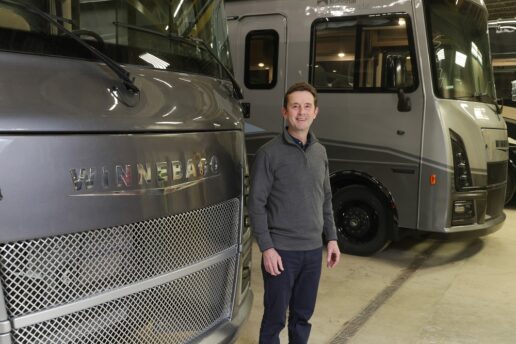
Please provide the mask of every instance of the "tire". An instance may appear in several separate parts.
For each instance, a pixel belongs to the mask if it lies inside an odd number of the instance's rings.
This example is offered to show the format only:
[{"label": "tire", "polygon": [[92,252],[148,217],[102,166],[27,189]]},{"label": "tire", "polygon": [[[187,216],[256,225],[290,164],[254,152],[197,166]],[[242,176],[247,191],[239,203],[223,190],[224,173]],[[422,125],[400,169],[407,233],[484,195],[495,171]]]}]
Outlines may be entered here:
[{"label": "tire", "polygon": [[339,189],[333,196],[333,208],[339,248],[341,252],[354,255],[363,256],[369,256],[380,251],[390,243],[390,236],[393,226],[393,217],[392,210],[386,207],[386,203],[378,194],[368,187],[363,185],[351,185]]},{"label": "tire", "polygon": [[512,199],[514,195],[515,191],[515,181],[516,177],[515,176],[516,170],[515,172],[511,165],[508,170],[507,179],[506,191],[505,200],[505,205],[509,203]]}]

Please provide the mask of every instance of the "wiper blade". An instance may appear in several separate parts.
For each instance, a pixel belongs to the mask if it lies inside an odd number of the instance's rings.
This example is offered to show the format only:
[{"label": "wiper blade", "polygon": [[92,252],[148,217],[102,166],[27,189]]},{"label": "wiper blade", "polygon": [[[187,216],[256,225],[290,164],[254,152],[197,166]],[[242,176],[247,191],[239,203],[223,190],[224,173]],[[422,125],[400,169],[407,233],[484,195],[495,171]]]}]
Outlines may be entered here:
[{"label": "wiper blade", "polygon": [[50,23],[54,25],[65,34],[74,40],[106,64],[121,80],[126,89],[136,95],[141,91],[138,88],[134,83],[134,78],[131,78],[131,74],[116,62],[106,55],[97,50],[97,49],[86,43],[78,36],[66,28],[57,21],[62,19],[60,18],[57,19],[53,16],[30,4],[19,2],[15,0],[0,0],[2,2],[11,5],[20,7],[28,11],[36,14]]},{"label": "wiper blade", "polygon": [[495,98],[486,93],[476,93],[478,94],[465,95],[467,96],[454,97],[454,99],[461,100],[468,100],[489,103],[495,106],[495,112],[498,114],[502,113],[501,112],[501,108],[499,104],[497,102]]},{"label": "wiper blade", "polygon": [[479,100],[477,96],[473,94],[469,95],[463,96],[457,96],[453,97],[454,99],[459,100]]},{"label": "wiper blade", "polygon": [[133,25],[123,23],[119,22],[112,23],[116,26],[124,27],[129,29],[163,37],[172,40],[188,44],[192,46],[197,47],[201,45],[219,65],[222,68],[229,78],[231,82],[237,99],[243,99],[243,96],[241,88],[229,69],[225,66],[210,48],[205,41],[196,38],[188,37],[184,37],[176,35],[170,33],[166,33]]},{"label": "wiper blade", "polygon": [[240,100],[244,98],[243,97],[242,91],[238,83],[232,74],[229,70],[215,54],[210,48],[206,42],[200,39],[198,39],[190,38],[194,41],[196,41],[203,45],[204,47],[209,53],[222,67],[230,79],[232,83],[236,98]]}]

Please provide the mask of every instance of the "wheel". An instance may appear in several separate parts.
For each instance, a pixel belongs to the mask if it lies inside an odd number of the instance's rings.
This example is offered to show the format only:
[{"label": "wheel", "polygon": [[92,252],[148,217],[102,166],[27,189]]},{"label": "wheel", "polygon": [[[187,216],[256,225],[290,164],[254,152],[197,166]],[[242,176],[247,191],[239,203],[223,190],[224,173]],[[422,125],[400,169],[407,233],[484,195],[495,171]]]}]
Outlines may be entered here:
[{"label": "wheel", "polygon": [[338,244],[341,252],[361,256],[369,256],[385,248],[390,243],[390,235],[393,225],[393,217],[392,212],[374,191],[363,185],[351,185],[339,189],[333,196],[333,208],[337,234]]},{"label": "wheel", "polygon": [[507,177],[506,193],[505,198],[505,204],[509,203],[513,197],[515,192],[515,176],[516,170],[515,172],[513,168],[509,167]]}]

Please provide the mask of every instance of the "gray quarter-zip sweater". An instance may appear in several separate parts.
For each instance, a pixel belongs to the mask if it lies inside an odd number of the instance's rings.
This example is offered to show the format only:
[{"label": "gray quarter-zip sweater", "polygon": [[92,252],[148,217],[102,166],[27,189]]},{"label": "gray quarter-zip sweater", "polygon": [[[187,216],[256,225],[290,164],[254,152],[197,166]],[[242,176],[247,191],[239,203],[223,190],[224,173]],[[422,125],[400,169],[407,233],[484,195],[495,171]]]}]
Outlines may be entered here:
[{"label": "gray quarter-zip sweater", "polygon": [[311,133],[307,148],[303,150],[285,130],[283,134],[273,139],[260,148],[256,155],[251,172],[251,189],[249,199],[249,214],[253,233],[262,252],[272,247],[284,250],[309,250],[318,248],[322,246],[322,234],[323,230],[327,240],[337,240],[331,201],[332,196],[330,187],[328,163],[326,151],[323,145],[319,143],[315,136]]}]

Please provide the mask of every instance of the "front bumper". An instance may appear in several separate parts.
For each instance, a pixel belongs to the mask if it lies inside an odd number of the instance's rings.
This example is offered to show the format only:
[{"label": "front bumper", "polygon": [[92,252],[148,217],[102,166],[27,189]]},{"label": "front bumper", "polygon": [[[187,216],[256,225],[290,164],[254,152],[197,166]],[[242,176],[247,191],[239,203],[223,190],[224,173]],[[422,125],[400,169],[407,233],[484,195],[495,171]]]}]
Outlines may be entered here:
[{"label": "front bumper", "polygon": [[444,228],[444,233],[461,233],[470,232],[475,235],[485,235],[496,232],[498,230],[502,227],[506,217],[505,213],[502,213],[501,215],[495,218],[488,220],[483,223],[479,224],[477,223],[469,225],[459,226],[453,226]]}]

